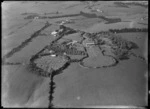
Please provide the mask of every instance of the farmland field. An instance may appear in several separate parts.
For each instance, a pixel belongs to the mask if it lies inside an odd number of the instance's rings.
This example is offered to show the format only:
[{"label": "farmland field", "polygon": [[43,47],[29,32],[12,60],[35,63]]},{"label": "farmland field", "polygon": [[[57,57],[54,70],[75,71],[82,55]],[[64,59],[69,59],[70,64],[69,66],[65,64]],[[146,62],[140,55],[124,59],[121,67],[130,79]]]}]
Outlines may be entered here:
[{"label": "farmland field", "polygon": [[123,106],[134,107],[141,106],[139,107],[148,106],[148,64],[148,13],[148,1],[133,1],[129,2],[121,1],[6,1],[2,3],[2,50],[1,63],[2,71],[1,75],[2,79],[1,85],[2,87],[2,106],[9,108],[16,107],[39,108],[66,108],[64,107],[71,108],[97,107],[99,108],[104,106],[108,108],[115,106],[116,107]]},{"label": "farmland field", "polygon": [[88,52],[89,50],[89,55],[90,55],[88,59],[86,59],[83,61],[85,64],[85,66],[97,67],[109,65],[113,63],[114,61],[111,57],[103,56],[103,55],[99,49],[98,47],[93,47],[89,48]]}]

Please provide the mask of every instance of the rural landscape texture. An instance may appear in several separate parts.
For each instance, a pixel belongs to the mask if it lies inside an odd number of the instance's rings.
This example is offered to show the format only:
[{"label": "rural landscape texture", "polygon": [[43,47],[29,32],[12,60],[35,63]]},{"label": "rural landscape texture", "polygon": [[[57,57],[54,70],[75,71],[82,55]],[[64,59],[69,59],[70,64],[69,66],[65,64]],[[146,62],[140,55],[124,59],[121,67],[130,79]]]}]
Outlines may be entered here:
[{"label": "rural landscape texture", "polygon": [[1,85],[2,89],[2,95],[1,99],[3,107],[54,108],[63,107],[68,108],[73,107],[78,108],[82,108],[110,106],[133,106],[138,107],[147,106],[148,83],[148,64],[147,56],[148,40],[148,1],[6,1],[2,3],[2,55],[1,59],[2,69],[2,81]]}]

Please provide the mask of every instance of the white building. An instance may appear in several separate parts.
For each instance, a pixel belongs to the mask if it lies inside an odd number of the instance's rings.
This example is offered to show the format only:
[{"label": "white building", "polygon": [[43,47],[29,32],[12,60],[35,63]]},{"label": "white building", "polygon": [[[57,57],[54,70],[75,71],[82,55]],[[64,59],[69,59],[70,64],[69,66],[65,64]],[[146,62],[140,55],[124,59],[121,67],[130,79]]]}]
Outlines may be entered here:
[{"label": "white building", "polygon": [[54,30],[51,34],[51,35],[56,36],[57,32],[55,31]]},{"label": "white building", "polygon": [[56,54],[52,54],[51,57],[56,57]]},{"label": "white building", "polygon": [[99,9],[96,9],[97,12],[101,12],[102,14],[103,11]]},{"label": "white building", "polygon": [[52,53],[54,51],[50,50],[49,53]]},{"label": "white building", "polygon": [[94,41],[93,43],[86,43],[86,47],[88,47],[88,45],[95,45]]}]

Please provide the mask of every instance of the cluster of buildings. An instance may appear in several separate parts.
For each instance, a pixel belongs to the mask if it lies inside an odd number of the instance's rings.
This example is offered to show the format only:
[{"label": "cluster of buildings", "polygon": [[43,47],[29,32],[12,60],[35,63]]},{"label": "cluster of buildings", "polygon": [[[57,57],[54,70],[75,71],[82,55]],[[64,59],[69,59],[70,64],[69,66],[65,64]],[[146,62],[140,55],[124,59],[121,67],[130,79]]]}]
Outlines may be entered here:
[{"label": "cluster of buildings", "polygon": [[53,45],[48,47],[49,51],[54,51],[56,55],[60,55],[58,54],[65,55],[85,55],[86,53],[84,51],[78,50],[74,47],[70,47],[73,46],[69,44],[63,45],[65,44],[55,44]]}]

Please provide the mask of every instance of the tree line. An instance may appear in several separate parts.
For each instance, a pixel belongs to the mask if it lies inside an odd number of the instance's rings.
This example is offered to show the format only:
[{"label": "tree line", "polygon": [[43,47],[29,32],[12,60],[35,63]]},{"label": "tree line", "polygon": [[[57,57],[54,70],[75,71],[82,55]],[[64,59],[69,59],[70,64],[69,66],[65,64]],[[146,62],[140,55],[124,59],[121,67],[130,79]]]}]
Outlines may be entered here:
[{"label": "tree line", "polygon": [[122,29],[109,29],[109,31],[113,33],[117,33],[130,32],[148,32],[148,29],[146,28],[124,28]]}]

